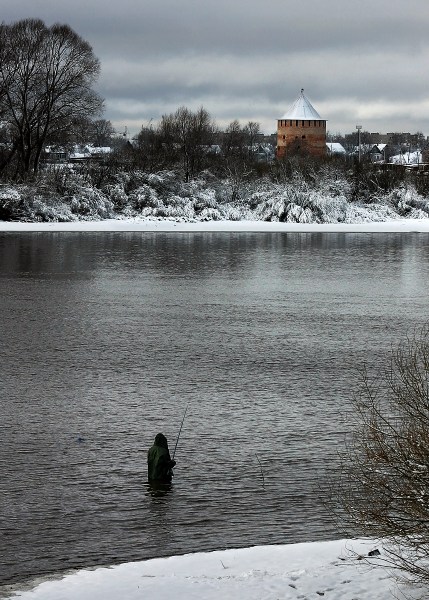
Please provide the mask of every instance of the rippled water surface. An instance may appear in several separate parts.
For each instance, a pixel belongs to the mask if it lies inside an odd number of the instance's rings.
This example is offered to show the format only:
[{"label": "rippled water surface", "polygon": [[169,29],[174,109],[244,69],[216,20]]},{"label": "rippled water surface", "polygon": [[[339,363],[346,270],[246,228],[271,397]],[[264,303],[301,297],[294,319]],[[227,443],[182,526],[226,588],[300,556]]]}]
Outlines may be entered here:
[{"label": "rippled water surface", "polygon": [[[348,428],[343,419],[355,380],[354,368],[364,360],[381,365],[391,344],[428,318],[429,246],[427,235],[405,234],[110,234],[1,234],[0,238],[1,408],[0,433],[0,583],[21,582],[28,578],[81,566],[98,565],[199,550],[335,538],[338,534],[323,503],[326,476],[336,476],[338,449]],[[172,489],[163,495],[147,488],[146,451],[158,431],[165,432],[173,448],[186,404],[190,403],[176,457],[178,463]]]}]

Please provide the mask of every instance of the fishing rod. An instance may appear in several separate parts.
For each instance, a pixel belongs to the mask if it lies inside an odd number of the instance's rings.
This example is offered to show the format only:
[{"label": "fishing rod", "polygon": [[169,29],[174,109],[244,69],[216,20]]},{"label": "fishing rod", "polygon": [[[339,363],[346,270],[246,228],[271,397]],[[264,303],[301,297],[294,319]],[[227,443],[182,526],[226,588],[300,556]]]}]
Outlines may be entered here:
[{"label": "fishing rod", "polygon": [[175,454],[178,444],[180,436],[185,418],[188,409],[189,403],[189,401],[186,406],[182,420],[177,438],[173,453],[172,458],[174,461]]}]

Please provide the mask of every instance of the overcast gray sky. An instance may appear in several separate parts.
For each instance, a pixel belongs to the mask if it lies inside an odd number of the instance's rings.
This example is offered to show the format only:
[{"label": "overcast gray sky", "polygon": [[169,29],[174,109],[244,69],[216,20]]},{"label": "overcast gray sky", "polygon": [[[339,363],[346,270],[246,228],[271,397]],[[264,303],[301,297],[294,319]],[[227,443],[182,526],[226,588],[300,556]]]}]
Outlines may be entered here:
[{"label": "overcast gray sky", "polygon": [[332,132],[353,132],[357,123],[370,131],[422,131],[429,136],[429,0],[0,0],[0,18],[7,23],[29,17],[41,18],[49,25],[55,22],[67,23],[91,45],[101,62],[102,72],[97,88],[105,99],[105,116],[121,132],[126,126],[131,134],[138,132],[141,126],[184,105],[193,109],[204,106],[222,127],[237,118],[243,124],[250,120],[259,121],[265,133],[274,133],[278,119],[294,101],[302,88]]}]

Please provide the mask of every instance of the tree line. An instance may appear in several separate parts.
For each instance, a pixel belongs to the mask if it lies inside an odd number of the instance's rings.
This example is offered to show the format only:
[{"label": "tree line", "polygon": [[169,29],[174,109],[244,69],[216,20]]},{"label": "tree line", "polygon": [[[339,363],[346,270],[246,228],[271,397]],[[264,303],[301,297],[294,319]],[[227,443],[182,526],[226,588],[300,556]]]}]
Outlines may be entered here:
[{"label": "tree line", "polygon": [[[73,143],[94,141],[98,145],[116,141],[116,146],[121,146],[110,122],[101,118],[103,111],[103,100],[94,89],[100,70],[100,63],[89,44],[67,25],[57,24],[48,27],[40,19],[26,19],[10,24],[0,24],[0,175],[14,179],[25,178],[38,172],[45,146],[55,144],[63,146]],[[127,161],[144,168],[162,168],[176,163],[181,165],[186,178],[192,177],[209,163],[216,151],[215,146],[219,141],[219,130],[211,116],[203,107],[194,112],[183,106],[174,113],[164,115],[156,125],[143,126],[128,153]],[[260,133],[260,124],[251,121],[244,127],[234,120],[226,130],[222,138],[223,155],[229,157],[249,157],[250,151]]]},{"label": "tree line", "polygon": [[257,161],[257,145],[262,137],[259,123],[250,121],[244,127],[236,120],[232,121],[225,130],[221,131],[207,110],[203,108],[193,111],[185,107],[180,107],[173,113],[163,116],[157,124],[153,125],[143,126],[135,140],[134,151],[134,160],[137,165],[146,170],[154,170],[166,168],[176,165],[180,165],[186,181],[193,177],[204,169],[214,165],[225,171],[229,168]]}]

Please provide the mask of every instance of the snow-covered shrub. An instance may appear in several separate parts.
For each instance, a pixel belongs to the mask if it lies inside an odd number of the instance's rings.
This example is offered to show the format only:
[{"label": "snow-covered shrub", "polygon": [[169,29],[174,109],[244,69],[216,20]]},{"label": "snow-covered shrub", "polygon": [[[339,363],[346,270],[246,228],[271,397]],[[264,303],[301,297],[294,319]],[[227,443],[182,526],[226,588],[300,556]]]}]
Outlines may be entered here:
[{"label": "snow-covered shrub", "polygon": [[21,195],[17,188],[7,185],[2,185],[0,188],[0,219],[5,221],[20,220],[23,214],[24,207]]},{"label": "snow-covered shrub", "polygon": [[211,209],[215,210],[219,207],[216,198],[215,190],[211,189],[203,189],[198,191],[197,189],[194,197],[194,209],[196,213],[199,213],[206,209]]},{"label": "snow-covered shrub", "polygon": [[115,209],[120,211],[124,209],[128,202],[128,197],[124,189],[123,185],[119,183],[105,185],[103,190],[106,195],[112,202]]},{"label": "snow-covered shrub", "polygon": [[311,196],[306,185],[297,187],[291,182],[286,184],[274,184],[272,189],[264,192],[255,192],[250,198],[250,205],[255,206],[254,213],[256,218],[266,221],[297,222],[313,222],[315,219],[313,212],[314,207],[311,202]]},{"label": "snow-covered shrub", "polygon": [[70,207],[59,199],[47,199],[37,195],[32,200],[27,202],[27,214],[24,220],[32,222],[67,222],[77,220],[77,216],[72,213]]},{"label": "snow-covered shrub", "polygon": [[22,185],[13,188],[6,186],[0,186],[0,219],[11,221],[17,220],[26,222],[69,221],[76,220],[69,207],[61,198],[50,190],[44,190],[42,185],[41,190],[34,186]]},{"label": "snow-covered shrub", "polygon": [[182,181],[178,174],[173,171],[159,171],[161,172],[146,174],[145,182],[156,191],[157,195],[164,200],[173,195],[182,195],[181,190]]},{"label": "snow-covered shrub", "polygon": [[120,179],[116,175],[116,179],[119,183],[123,183],[125,192],[129,195],[133,191],[139,187],[147,183],[147,179],[148,175],[145,171],[135,170],[127,173],[122,173]]},{"label": "snow-covered shrub", "polygon": [[344,222],[349,223],[382,222],[388,220],[394,220],[399,218],[398,214],[391,208],[383,204],[372,204],[360,205],[353,203],[347,205],[347,210]]},{"label": "snow-covered shrub", "polygon": [[422,215],[426,219],[429,215],[429,201],[418,193],[414,187],[415,186],[406,186],[402,185],[391,192],[385,198],[386,204],[393,206],[401,216],[405,216],[410,218],[423,218],[414,215]]},{"label": "snow-covered shrub", "polygon": [[194,220],[195,216],[195,212],[192,199],[186,197],[176,196],[172,196],[167,203],[163,205],[163,208],[159,207],[156,214],[159,216],[164,216],[172,218],[181,218],[186,221],[190,220]]},{"label": "snow-covered shrub", "polygon": [[84,218],[84,220],[95,220],[101,218],[108,218],[114,215],[114,210],[113,202],[106,197],[101,190],[91,187],[80,186],[76,188],[74,193],[70,200],[70,205],[72,213],[80,216]]},{"label": "snow-covered shrub", "polygon": [[324,195],[319,191],[310,195],[310,204],[314,212],[318,217],[318,222],[325,223],[340,223],[345,221],[349,204],[344,196],[334,196]]},{"label": "snow-covered shrub", "polygon": [[152,208],[162,207],[164,202],[159,198],[155,189],[153,189],[150,185],[146,184],[142,184],[136,189],[129,193],[129,199],[133,208],[139,211],[145,208],[151,207]]},{"label": "snow-covered shrub", "polygon": [[198,218],[199,221],[215,221],[222,220],[222,215],[220,211],[218,209],[214,208],[210,208],[206,207],[199,213]]},{"label": "snow-covered shrub", "polygon": [[308,208],[304,208],[293,203],[287,205],[286,210],[286,216],[285,220],[289,223],[314,223],[313,212]]},{"label": "snow-covered shrub", "polygon": [[352,189],[352,183],[346,178],[345,174],[336,167],[332,167],[329,165],[323,165],[316,180],[317,186],[317,190],[324,195],[332,197],[337,197],[350,198]]},{"label": "snow-covered shrub", "polygon": [[262,202],[257,208],[255,212],[256,218],[266,221],[284,221],[286,216],[286,208],[288,204],[285,198],[279,197]]},{"label": "snow-covered shrub", "polygon": [[243,220],[253,220],[254,218],[253,212],[248,209],[244,206],[243,207],[239,207],[229,204],[224,205],[220,205],[222,220],[238,221]]}]

